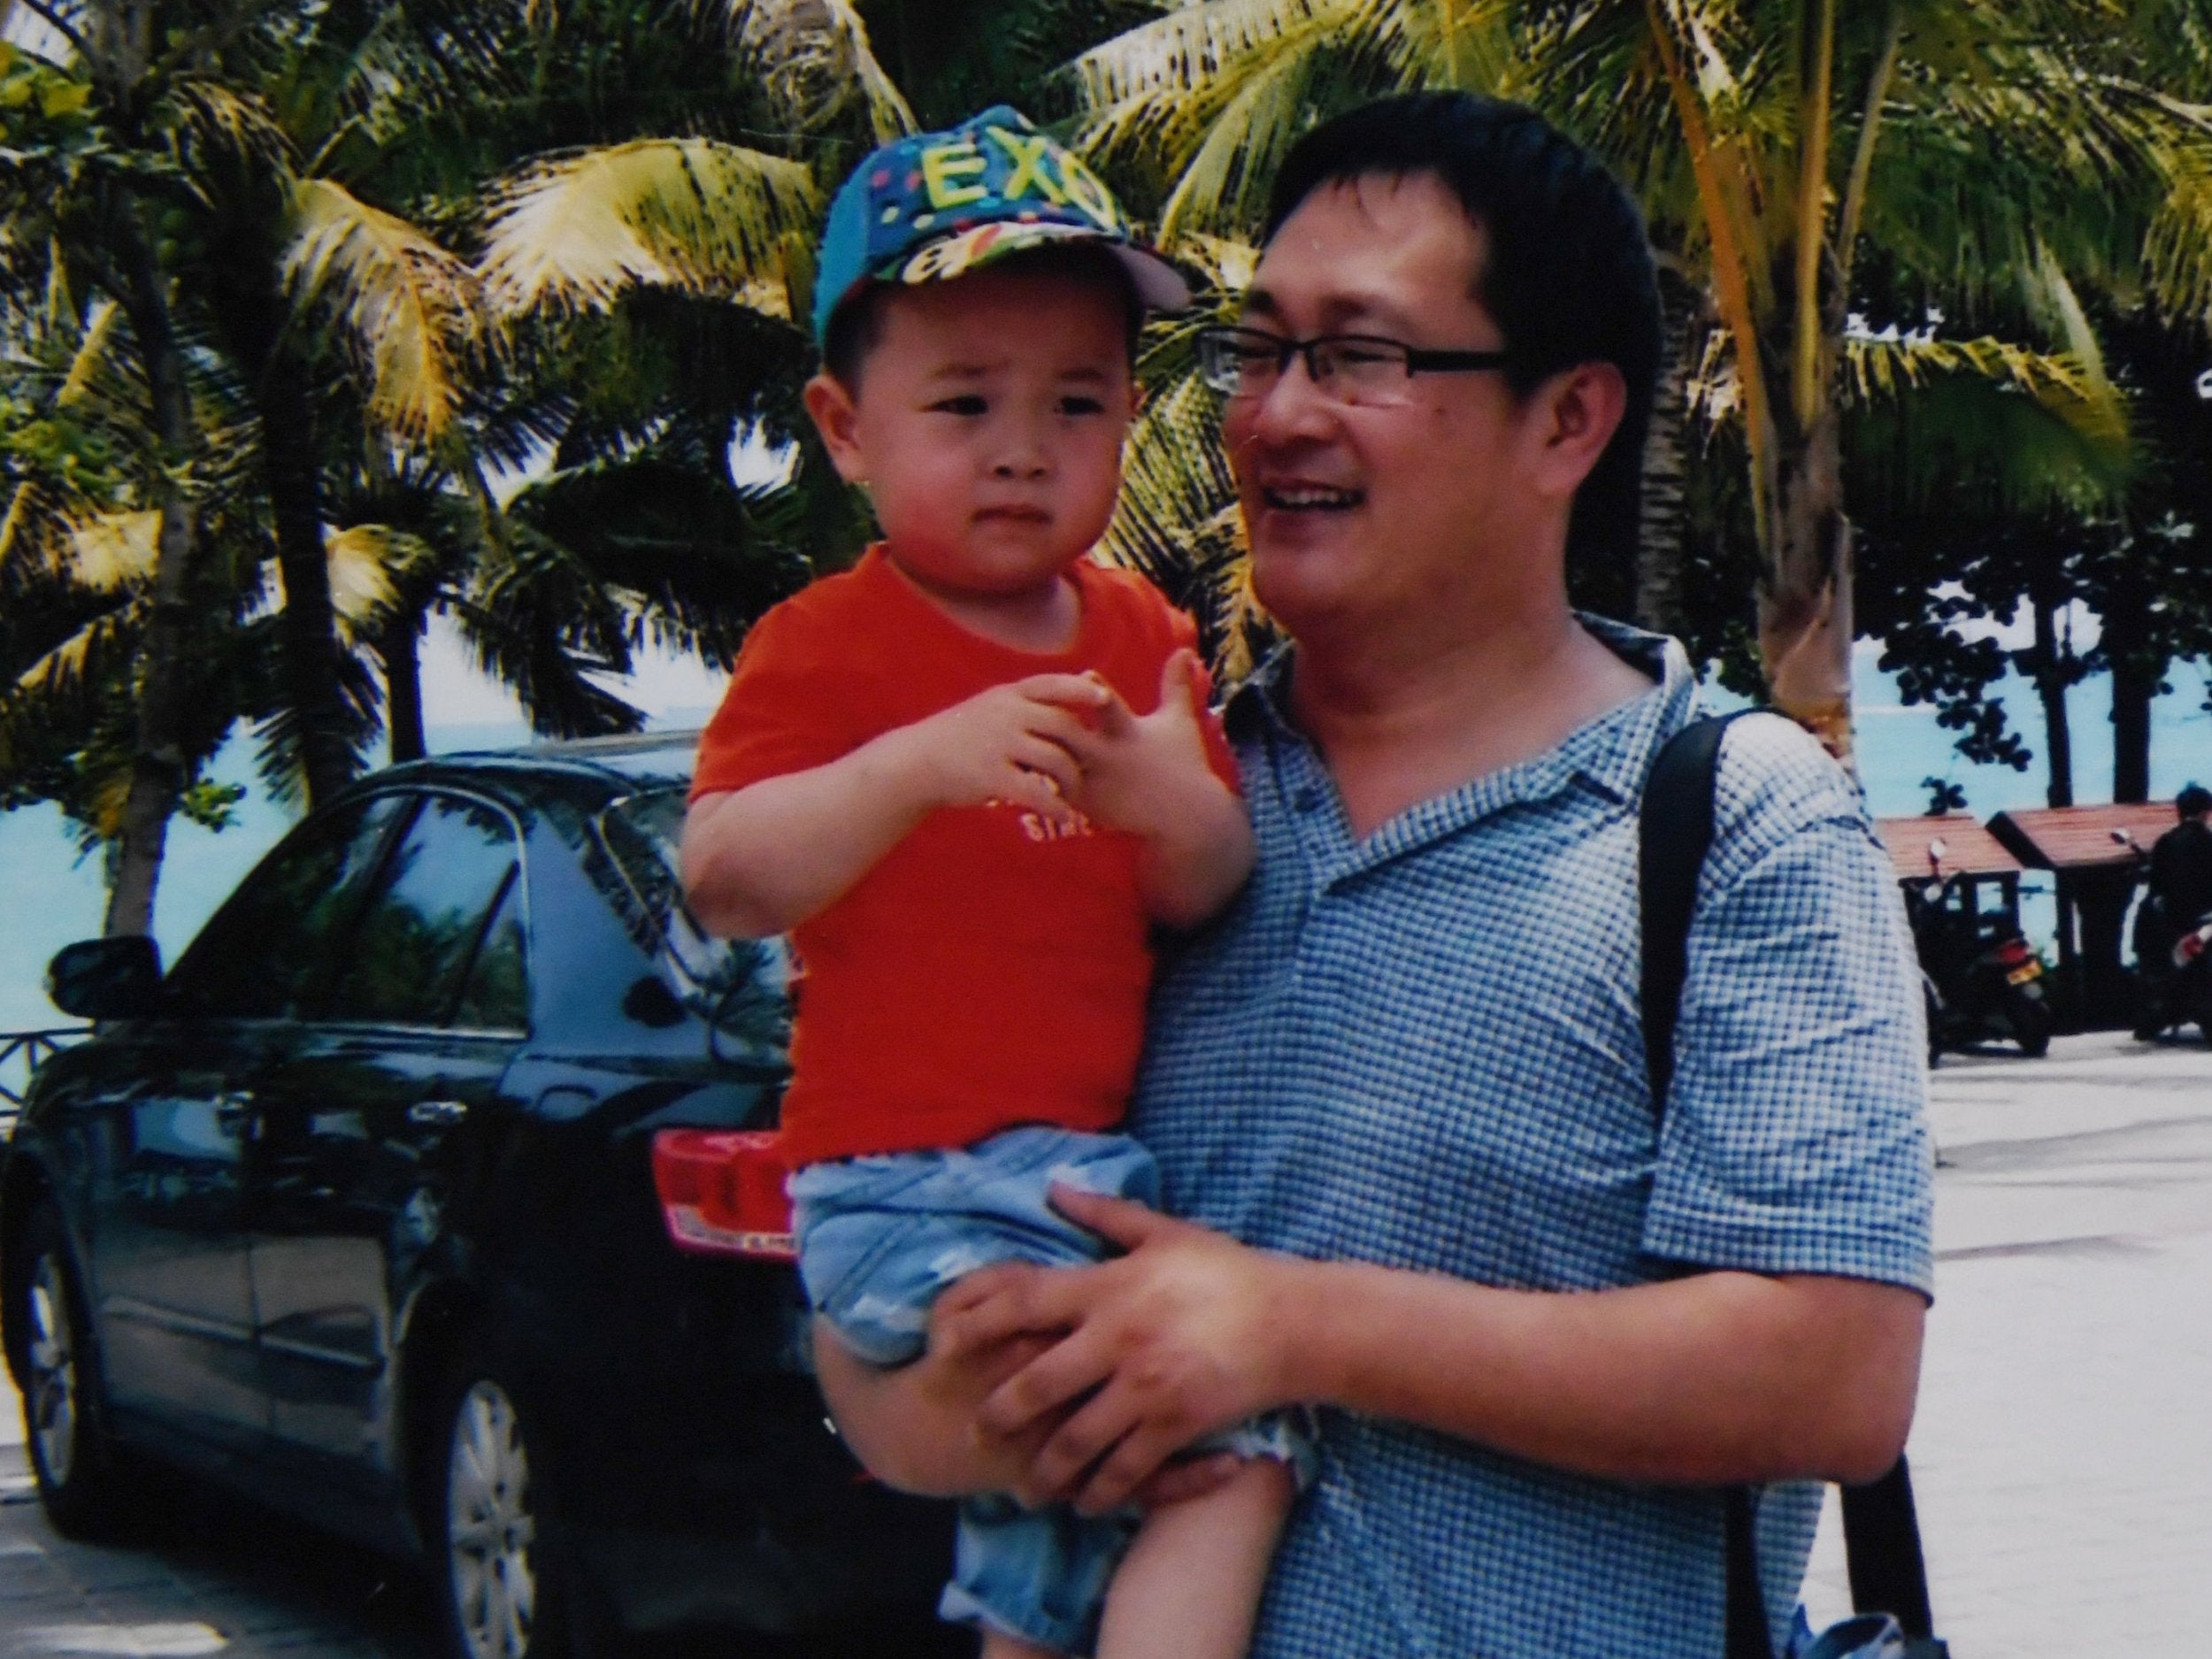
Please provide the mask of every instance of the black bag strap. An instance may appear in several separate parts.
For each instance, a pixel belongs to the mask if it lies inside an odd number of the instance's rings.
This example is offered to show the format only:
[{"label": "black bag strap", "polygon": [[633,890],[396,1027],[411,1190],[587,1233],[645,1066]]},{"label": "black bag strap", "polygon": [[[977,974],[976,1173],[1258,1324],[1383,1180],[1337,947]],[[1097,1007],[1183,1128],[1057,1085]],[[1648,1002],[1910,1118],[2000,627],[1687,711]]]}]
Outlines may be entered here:
[{"label": "black bag strap", "polygon": [[[1653,761],[1640,805],[1639,867],[1642,923],[1642,1025],[1655,1109],[1663,1119],[1674,1068],[1675,1025],[1687,972],[1688,941],[1699,879],[1714,832],[1715,791],[1723,739],[1732,721],[1761,710],[1693,721],[1667,741]],[[1846,1550],[1855,1608],[1863,1612],[1886,1612],[1896,1618],[1915,1659],[1941,1659],[1946,1648],[1934,1638],[1923,1555],[1907,1463],[1902,1457],[1888,1473],[1868,1486],[1841,1487]],[[1725,1507],[1727,1659],[1774,1659],[1756,1563],[1755,1505],[1749,1488],[1730,1490]]]}]

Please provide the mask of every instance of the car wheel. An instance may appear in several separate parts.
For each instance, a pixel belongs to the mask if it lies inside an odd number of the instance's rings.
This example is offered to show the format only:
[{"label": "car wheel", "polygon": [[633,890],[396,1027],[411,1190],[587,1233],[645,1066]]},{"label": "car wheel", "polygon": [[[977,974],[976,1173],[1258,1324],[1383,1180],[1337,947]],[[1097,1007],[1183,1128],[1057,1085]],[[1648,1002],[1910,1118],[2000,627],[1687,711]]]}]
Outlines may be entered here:
[{"label": "car wheel", "polygon": [[444,1397],[443,1432],[437,1447],[434,1526],[436,1575],[453,1659],[557,1659],[599,1650],[603,1621],[579,1617],[587,1604],[556,1525],[549,1525],[542,1440],[501,1370],[481,1363],[465,1363],[456,1368]]},{"label": "car wheel", "polygon": [[16,1342],[27,1447],[41,1504],[57,1531],[80,1540],[110,1540],[126,1532],[134,1515],[119,1455],[108,1432],[83,1298],[58,1213],[50,1202],[41,1202],[27,1221],[18,1269],[10,1275],[7,1326]]}]

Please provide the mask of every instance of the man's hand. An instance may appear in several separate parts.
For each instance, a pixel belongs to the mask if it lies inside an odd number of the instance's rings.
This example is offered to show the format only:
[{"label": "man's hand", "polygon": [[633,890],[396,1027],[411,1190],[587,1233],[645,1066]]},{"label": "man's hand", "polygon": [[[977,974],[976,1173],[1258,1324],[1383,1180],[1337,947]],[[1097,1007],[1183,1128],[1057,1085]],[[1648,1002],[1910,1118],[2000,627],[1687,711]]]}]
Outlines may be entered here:
[{"label": "man's hand", "polygon": [[967,807],[999,801],[1035,811],[1061,827],[1071,826],[1084,779],[1072,750],[1087,734],[1084,714],[1100,714],[1118,701],[1104,684],[1082,675],[1048,674],[997,686],[878,740],[889,746],[930,807]]},{"label": "man's hand", "polygon": [[1102,1513],[1141,1492],[1157,1499],[1164,1486],[1147,1484],[1175,1452],[1208,1433],[1285,1402],[1283,1346],[1290,1325],[1285,1279],[1295,1265],[1130,1202],[1055,1188],[1055,1202],[1069,1217],[1130,1252],[1094,1267],[1043,1269],[1003,1264],[971,1274],[939,1300],[933,1324],[932,1351],[946,1356],[994,1348],[1021,1333],[1063,1331],[1065,1337],[998,1385],[977,1416],[982,1432],[1014,1440],[1064,1409],[1072,1412],[1043,1445],[1015,1493],[1028,1503],[1068,1500],[1084,1513]]}]

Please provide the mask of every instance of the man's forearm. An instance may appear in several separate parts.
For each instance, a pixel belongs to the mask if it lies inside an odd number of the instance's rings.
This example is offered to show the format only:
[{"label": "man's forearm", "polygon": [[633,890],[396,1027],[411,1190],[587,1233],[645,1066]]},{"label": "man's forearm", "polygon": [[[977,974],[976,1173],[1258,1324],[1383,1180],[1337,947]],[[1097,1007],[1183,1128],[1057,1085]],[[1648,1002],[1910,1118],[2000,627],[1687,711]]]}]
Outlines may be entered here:
[{"label": "man's forearm", "polygon": [[1913,1409],[1924,1307],[1916,1293],[1894,1286],[1837,1278],[1710,1272],[1640,1286],[1586,1293],[1507,1292],[1440,1276],[1355,1263],[1285,1263],[1279,1291],[1286,1321],[1285,1394],[1420,1425],[1540,1463],[1613,1479],[1698,1484],[1804,1477],[1869,1480],[1887,1469],[1901,1448]]},{"label": "man's forearm", "polygon": [[718,935],[757,938],[786,932],[840,897],[921,820],[930,804],[899,759],[902,731],[894,731],[822,767],[769,779],[729,794],[702,796],[687,816],[682,841],[682,871],[687,898],[703,925]]}]

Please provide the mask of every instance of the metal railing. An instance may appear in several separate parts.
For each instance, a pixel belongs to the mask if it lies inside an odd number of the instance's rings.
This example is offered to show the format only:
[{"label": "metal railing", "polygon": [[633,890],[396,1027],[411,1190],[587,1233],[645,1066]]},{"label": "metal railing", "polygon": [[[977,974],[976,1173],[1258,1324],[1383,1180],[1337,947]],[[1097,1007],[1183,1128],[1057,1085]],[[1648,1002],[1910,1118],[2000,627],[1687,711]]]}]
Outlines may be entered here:
[{"label": "metal railing", "polygon": [[33,1074],[43,1063],[61,1048],[88,1034],[88,1027],[79,1026],[0,1033],[0,1141],[12,1133]]}]

